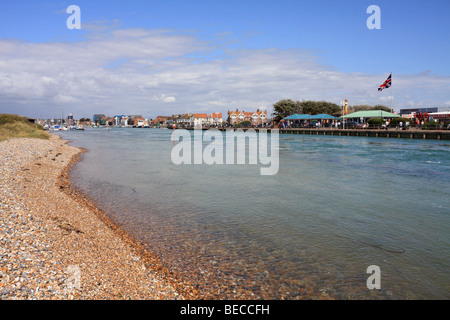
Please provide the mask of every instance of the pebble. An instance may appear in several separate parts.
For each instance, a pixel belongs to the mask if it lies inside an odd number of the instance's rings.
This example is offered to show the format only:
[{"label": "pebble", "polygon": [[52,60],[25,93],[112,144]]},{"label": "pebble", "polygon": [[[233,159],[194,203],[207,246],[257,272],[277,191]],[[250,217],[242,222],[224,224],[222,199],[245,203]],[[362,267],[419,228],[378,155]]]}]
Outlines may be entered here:
[{"label": "pebble", "polygon": [[131,239],[111,224],[105,216],[83,196],[79,196],[69,187],[68,172],[70,165],[76,162],[83,150],[68,145],[55,134],[49,140],[33,139],[12,139],[0,142],[0,299],[12,300],[39,299],[45,300],[86,299],[195,299],[195,293],[189,286],[171,278],[166,270],[156,263],[158,259],[148,255]]}]

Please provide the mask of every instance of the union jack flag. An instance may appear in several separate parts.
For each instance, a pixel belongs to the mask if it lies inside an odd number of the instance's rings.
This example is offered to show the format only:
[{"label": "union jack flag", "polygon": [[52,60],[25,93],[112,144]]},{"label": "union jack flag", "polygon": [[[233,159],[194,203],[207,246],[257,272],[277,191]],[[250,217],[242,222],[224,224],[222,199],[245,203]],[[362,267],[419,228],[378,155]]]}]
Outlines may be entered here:
[{"label": "union jack flag", "polygon": [[392,83],[391,82],[391,78],[392,74],[389,75],[389,76],[383,84],[378,87],[378,91],[382,91],[383,89],[388,88],[390,87]]}]

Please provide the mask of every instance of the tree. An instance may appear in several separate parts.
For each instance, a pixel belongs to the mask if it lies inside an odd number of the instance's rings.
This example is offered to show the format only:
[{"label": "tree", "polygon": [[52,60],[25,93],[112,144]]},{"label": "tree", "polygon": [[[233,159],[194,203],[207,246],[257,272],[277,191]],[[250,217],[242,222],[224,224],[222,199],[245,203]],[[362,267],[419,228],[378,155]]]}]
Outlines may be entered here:
[{"label": "tree", "polygon": [[336,115],[342,108],[337,104],[325,101],[311,101],[313,100],[294,101],[290,99],[285,99],[280,101],[273,105],[274,109],[274,114],[277,121],[296,113],[303,114],[309,114],[313,115],[320,114],[325,113],[323,114]]},{"label": "tree", "polygon": [[355,106],[350,106],[349,109],[353,112],[361,111],[374,110],[382,110],[388,112],[392,112],[393,110],[386,106],[382,105],[377,105],[373,106],[369,105],[353,105]]},{"label": "tree", "polygon": [[356,105],[352,106],[349,106],[349,111],[353,112],[362,111],[373,110],[373,106],[367,105]]},{"label": "tree", "polygon": [[244,128],[249,127],[251,126],[251,122],[249,121],[243,121],[238,124],[237,125],[238,128]]},{"label": "tree", "polygon": [[284,99],[279,101],[273,105],[274,111],[273,115],[274,115],[276,120],[279,121],[284,118],[293,114],[298,113],[303,113],[302,107],[300,101],[294,101],[290,99]]},{"label": "tree", "polygon": [[382,105],[375,105],[372,110],[382,110],[387,112],[391,112],[394,111],[390,108],[386,106]]},{"label": "tree", "polygon": [[338,113],[341,109],[341,107],[337,104],[325,101],[313,101],[309,100],[307,101],[303,101],[300,103],[302,107],[303,113],[308,114],[314,115],[317,114],[325,114],[334,115]]}]

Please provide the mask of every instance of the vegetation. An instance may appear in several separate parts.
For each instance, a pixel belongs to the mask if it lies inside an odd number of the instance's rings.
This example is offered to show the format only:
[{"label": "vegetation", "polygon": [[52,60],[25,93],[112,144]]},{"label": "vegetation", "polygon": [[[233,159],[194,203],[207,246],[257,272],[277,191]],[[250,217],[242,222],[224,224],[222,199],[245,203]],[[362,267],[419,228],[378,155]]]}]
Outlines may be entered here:
[{"label": "vegetation", "polygon": [[349,109],[350,112],[364,111],[371,110],[382,110],[388,112],[393,112],[393,110],[386,106],[382,105],[377,105],[373,106],[367,105],[353,105],[355,106],[350,106]]},{"label": "vegetation", "polygon": [[252,127],[251,126],[251,122],[249,121],[243,121],[235,125],[235,127],[240,128]]},{"label": "vegetation", "polygon": [[274,114],[273,114],[276,118],[277,122],[284,118],[293,114],[301,114],[303,110],[300,104],[300,101],[294,101],[290,99],[285,99],[279,101],[273,105],[274,110]]},{"label": "vegetation", "polygon": [[341,107],[337,104],[325,101],[314,101],[308,100],[298,101],[294,101],[290,99],[285,99],[279,101],[273,105],[274,109],[274,115],[277,121],[282,119],[293,114],[312,114],[310,115],[320,114],[325,113],[323,114],[336,115],[341,111]]},{"label": "vegetation", "polygon": [[410,121],[411,124],[412,122],[412,121],[408,119],[402,118],[392,118],[390,121],[390,126],[398,126],[400,122],[403,122],[403,125],[406,121]]},{"label": "vegetation", "polygon": [[31,138],[48,139],[50,136],[41,126],[30,122],[27,118],[18,115],[4,114],[0,114],[0,141],[1,141],[13,138]]},{"label": "vegetation", "polygon": [[[342,110],[342,106],[337,105],[337,104],[325,101],[312,101],[310,100],[296,101],[289,99],[284,99],[279,101],[273,105],[274,113],[275,120],[279,121],[284,118],[293,114],[309,114],[313,115],[322,113],[337,116],[341,115]],[[382,105],[377,105],[373,106],[369,105],[355,105],[353,106],[349,106],[348,110],[350,113],[359,111],[374,110],[382,110],[388,112],[393,112],[393,110],[386,106]]]},{"label": "vegetation", "polygon": [[372,118],[368,120],[367,119],[367,123],[371,125],[380,125],[384,123],[384,122],[383,118]]},{"label": "vegetation", "polygon": [[420,127],[425,130],[434,129],[444,129],[449,127],[450,122],[448,123],[443,122],[441,123],[433,121],[428,121],[430,122],[426,122]]}]

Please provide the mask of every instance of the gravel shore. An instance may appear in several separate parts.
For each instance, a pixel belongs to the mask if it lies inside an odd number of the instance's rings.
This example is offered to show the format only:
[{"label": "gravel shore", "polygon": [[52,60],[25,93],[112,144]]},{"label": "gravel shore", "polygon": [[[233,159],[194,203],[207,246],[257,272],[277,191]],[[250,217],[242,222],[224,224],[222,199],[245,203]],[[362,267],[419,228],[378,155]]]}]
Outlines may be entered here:
[{"label": "gravel shore", "polygon": [[109,221],[107,217],[85,197],[71,188],[67,173],[70,167],[78,158],[83,150],[68,145],[56,135],[52,135],[50,140],[30,139],[11,139],[0,143],[0,299],[43,299],[48,300],[83,299],[106,299],[110,300],[125,299],[141,300],[146,299],[195,299],[195,290],[177,280],[175,276],[158,263],[158,259],[142,249],[139,244]]}]

